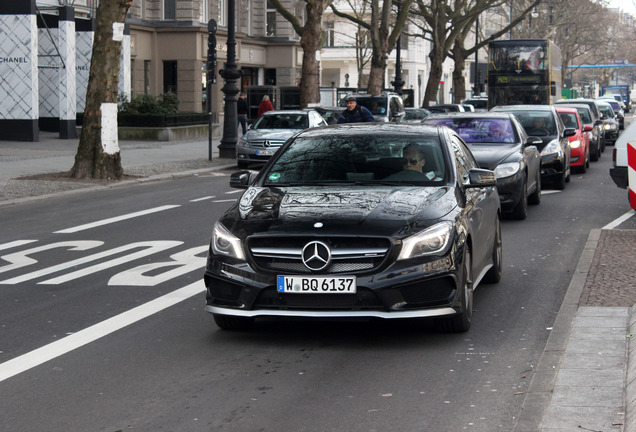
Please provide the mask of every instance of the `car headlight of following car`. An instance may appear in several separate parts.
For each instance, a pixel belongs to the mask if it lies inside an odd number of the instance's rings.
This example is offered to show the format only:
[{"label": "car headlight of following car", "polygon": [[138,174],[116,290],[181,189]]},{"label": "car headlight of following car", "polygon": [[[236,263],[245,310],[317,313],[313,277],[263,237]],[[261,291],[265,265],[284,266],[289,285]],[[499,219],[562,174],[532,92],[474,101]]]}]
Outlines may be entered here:
[{"label": "car headlight of following car", "polygon": [[547,144],[541,152],[541,156],[545,156],[553,154],[561,154],[561,149],[558,140],[552,140]]},{"label": "car headlight of following car", "polygon": [[403,240],[402,250],[397,260],[402,260],[431,255],[442,255],[446,253],[450,247],[453,228],[453,223],[446,221],[435,225]]},{"label": "car headlight of following car", "polygon": [[581,144],[580,140],[575,140],[570,142],[570,147],[573,148],[580,148]]},{"label": "car headlight of following car", "polygon": [[242,260],[245,260],[244,252],[240,240],[226,229],[220,222],[216,222],[213,229],[211,244],[213,253],[230,257]]},{"label": "car headlight of following car", "polygon": [[237,142],[237,146],[242,147],[249,147],[250,145],[248,140],[244,138],[240,138]]},{"label": "car headlight of following car", "polygon": [[607,130],[616,130],[616,125],[612,123],[613,124],[607,123],[604,125],[604,129]]},{"label": "car headlight of following car", "polygon": [[509,177],[515,175],[519,171],[520,167],[520,162],[509,162],[511,163],[506,163],[498,165],[494,170],[496,178],[504,178]]}]

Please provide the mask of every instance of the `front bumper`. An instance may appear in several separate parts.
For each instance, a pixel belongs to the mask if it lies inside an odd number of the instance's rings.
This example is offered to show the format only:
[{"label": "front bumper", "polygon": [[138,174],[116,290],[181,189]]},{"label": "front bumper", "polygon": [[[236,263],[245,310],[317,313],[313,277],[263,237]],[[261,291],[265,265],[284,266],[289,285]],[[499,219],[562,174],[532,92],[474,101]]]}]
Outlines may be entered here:
[{"label": "front bumper", "polygon": [[444,257],[430,257],[417,262],[396,262],[372,274],[357,275],[357,292],[353,294],[312,294],[278,293],[276,286],[277,274],[254,271],[247,263],[232,263],[213,256],[209,257],[204,279],[206,287],[206,311],[215,314],[243,317],[300,317],[347,318],[365,317],[386,319],[448,316],[456,314],[460,307],[458,289],[462,275],[458,273],[462,267],[461,258],[464,251],[454,248]]},{"label": "front bumper", "polygon": [[554,154],[545,155],[541,157],[541,175],[542,181],[550,182],[551,181],[558,178],[563,175],[565,168],[565,161],[563,157],[558,154],[554,153]]},{"label": "front bumper", "polygon": [[236,146],[236,158],[238,162],[267,162],[273,155],[277,151],[279,147],[267,148],[256,148],[241,146]]},{"label": "front bumper", "polygon": [[499,195],[502,212],[508,212],[514,209],[522,198],[524,191],[523,192],[524,177],[520,172],[515,175],[501,179],[497,179],[497,190]]}]

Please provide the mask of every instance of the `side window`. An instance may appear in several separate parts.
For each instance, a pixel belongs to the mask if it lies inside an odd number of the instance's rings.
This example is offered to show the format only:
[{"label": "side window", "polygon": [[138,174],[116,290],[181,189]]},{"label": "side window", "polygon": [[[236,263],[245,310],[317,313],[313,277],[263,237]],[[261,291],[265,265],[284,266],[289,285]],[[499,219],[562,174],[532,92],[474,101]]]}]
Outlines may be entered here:
[{"label": "side window", "polygon": [[458,181],[464,183],[468,181],[468,173],[470,169],[477,168],[478,166],[467,147],[457,135],[451,133],[451,142],[458,170]]}]

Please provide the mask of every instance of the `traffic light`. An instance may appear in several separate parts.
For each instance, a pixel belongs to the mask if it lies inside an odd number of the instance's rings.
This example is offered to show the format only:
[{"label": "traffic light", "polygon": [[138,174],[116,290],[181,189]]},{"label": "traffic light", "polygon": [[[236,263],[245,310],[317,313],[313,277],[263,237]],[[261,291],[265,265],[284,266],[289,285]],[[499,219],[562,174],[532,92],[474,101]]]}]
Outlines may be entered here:
[{"label": "traffic light", "polygon": [[207,66],[208,82],[215,84],[216,82],[216,77],[217,55],[216,46],[217,42],[216,38],[217,24],[215,20],[211,19],[208,23],[208,30],[209,34],[208,41],[208,51]]}]

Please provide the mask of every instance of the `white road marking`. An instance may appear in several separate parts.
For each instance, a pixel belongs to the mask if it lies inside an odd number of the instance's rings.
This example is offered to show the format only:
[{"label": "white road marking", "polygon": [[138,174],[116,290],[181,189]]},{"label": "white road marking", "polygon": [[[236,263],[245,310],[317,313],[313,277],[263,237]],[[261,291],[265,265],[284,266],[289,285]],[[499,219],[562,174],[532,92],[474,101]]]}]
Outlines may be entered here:
[{"label": "white road marking", "polygon": [[216,197],[214,196],[207,196],[202,198],[194,199],[190,200],[190,202],[198,202],[213,199]]},{"label": "white road marking", "polygon": [[236,199],[229,199],[225,200],[215,200],[211,202],[217,203],[232,202],[236,202]]},{"label": "white road marking", "polygon": [[8,361],[0,364],[0,382],[40,365],[46,362],[97,340],[114,332],[161,311],[182,301],[199,294],[205,290],[203,279],[196,282],[106,320],[89,327],[66,337]]},{"label": "white road marking", "polygon": [[69,241],[67,242],[59,242],[41,246],[1,256],[1,259],[10,263],[4,266],[0,267],[0,273],[10,271],[37,263],[37,260],[28,256],[40,252],[58,248],[67,248],[71,251],[83,251],[103,245],[103,241]]},{"label": "white road marking", "polygon": [[87,224],[74,227],[54,232],[54,233],[63,234],[73,233],[112,223],[137,217],[158,212],[175,208],[180,207],[180,205],[167,205],[163,206],[145,210],[124,215],[106,219]]},{"label": "white road marking", "polygon": [[234,190],[225,192],[225,194],[236,194],[244,192],[244,190],[240,189],[238,190]]},{"label": "white road marking", "polygon": [[551,194],[560,193],[563,191],[557,190],[542,190],[541,193],[541,195],[547,195]]},{"label": "white road marking", "polygon": [[10,242],[8,243],[0,244],[0,250],[3,250],[12,248],[24,245],[35,242],[37,242],[37,240],[18,240],[16,241]]},{"label": "white road marking", "polygon": [[604,230],[609,230],[613,229],[618,226],[625,221],[636,214],[636,211],[632,210],[631,210],[626,213],[620,217],[611,222],[602,228]]}]

